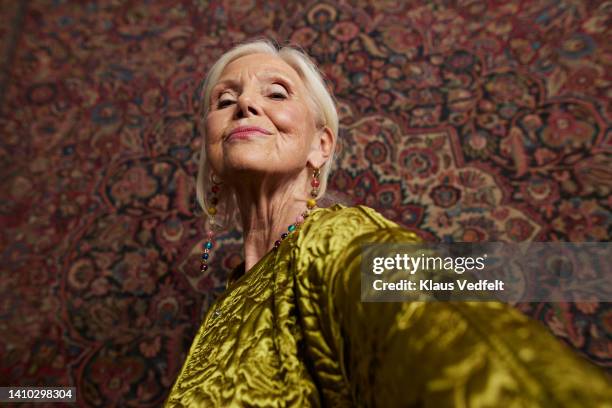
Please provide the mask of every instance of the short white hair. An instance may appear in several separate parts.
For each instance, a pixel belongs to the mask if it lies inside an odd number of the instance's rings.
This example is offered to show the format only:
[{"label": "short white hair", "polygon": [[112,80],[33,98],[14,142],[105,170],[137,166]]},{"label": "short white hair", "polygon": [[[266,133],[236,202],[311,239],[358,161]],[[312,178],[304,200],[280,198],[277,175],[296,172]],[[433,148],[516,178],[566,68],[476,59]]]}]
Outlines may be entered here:
[{"label": "short white hair", "polygon": [[[288,45],[281,47],[267,38],[253,40],[239,44],[223,54],[212,66],[202,84],[200,92],[200,105],[197,113],[200,132],[202,139],[196,186],[196,195],[198,203],[204,211],[204,217],[208,216],[208,209],[211,205],[207,200],[209,195],[205,193],[212,183],[210,169],[206,155],[205,144],[205,126],[204,122],[210,108],[210,98],[212,89],[217,82],[225,67],[234,60],[247,55],[259,53],[270,54],[280,58],[289,65],[297,72],[304,84],[309,94],[311,104],[318,126],[328,126],[332,131],[335,137],[331,155],[324,165],[320,168],[320,184],[319,193],[316,199],[320,199],[326,193],[327,181],[334,159],[338,134],[339,122],[335,99],[326,86],[324,76],[310,57],[297,45]],[[218,215],[214,217],[216,229],[226,227],[237,221],[237,206],[235,192],[222,187],[218,195],[219,202],[215,206],[218,210]]]}]

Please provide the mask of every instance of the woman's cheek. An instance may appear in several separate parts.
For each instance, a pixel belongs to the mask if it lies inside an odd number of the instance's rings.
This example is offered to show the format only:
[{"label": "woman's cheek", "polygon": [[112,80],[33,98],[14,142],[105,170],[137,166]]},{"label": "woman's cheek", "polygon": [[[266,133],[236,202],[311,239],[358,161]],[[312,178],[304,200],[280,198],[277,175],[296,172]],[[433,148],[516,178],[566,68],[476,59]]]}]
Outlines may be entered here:
[{"label": "woman's cheek", "polygon": [[223,156],[223,152],[222,148],[220,144],[213,144],[213,145],[206,143],[206,155],[209,165],[215,173],[219,174],[223,173],[224,163]]},{"label": "woman's cheek", "polygon": [[210,127],[212,128],[207,128],[206,133],[204,139],[205,144],[215,148],[219,148],[223,143],[223,128],[218,128]]},{"label": "woman's cheek", "polygon": [[287,107],[278,110],[273,113],[274,121],[276,126],[279,131],[284,133],[297,135],[305,122],[304,114],[300,107]]}]

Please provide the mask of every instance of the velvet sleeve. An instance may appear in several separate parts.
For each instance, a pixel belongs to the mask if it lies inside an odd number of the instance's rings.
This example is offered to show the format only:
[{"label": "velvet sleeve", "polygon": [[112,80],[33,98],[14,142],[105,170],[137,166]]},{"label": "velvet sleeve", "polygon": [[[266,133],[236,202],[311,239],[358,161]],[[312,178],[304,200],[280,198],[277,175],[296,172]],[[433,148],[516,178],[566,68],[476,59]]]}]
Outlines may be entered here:
[{"label": "velvet sleeve", "polygon": [[540,323],[529,318],[506,304],[495,302],[404,302],[370,303],[361,301],[360,282],[361,243],[420,242],[415,234],[399,227],[368,208],[346,209],[345,216],[320,222],[317,230],[305,233],[299,256],[305,271],[297,274],[300,307],[306,334],[306,349],[326,406],[350,400],[359,405],[374,407],[424,406],[429,407],[508,407],[599,407],[612,406],[611,381],[605,372],[582,357],[555,337]]}]

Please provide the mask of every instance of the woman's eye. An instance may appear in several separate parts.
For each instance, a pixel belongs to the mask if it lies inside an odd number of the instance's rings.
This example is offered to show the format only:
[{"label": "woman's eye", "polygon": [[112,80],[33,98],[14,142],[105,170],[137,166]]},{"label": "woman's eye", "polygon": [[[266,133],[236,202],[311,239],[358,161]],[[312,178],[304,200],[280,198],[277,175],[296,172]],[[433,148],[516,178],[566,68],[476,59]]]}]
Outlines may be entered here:
[{"label": "woman's eye", "polygon": [[[226,100],[219,101],[217,104],[217,109],[221,109],[235,102],[232,100],[224,99]],[[287,95],[284,94],[279,92],[275,92],[270,94],[270,97],[276,99],[286,99]]]},{"label": "woman's eye", "polygon": [[234,102],[231,100],[226,100],[228,99],[220,101],[219,100],[217,107],[219,108],[223,108]]}]

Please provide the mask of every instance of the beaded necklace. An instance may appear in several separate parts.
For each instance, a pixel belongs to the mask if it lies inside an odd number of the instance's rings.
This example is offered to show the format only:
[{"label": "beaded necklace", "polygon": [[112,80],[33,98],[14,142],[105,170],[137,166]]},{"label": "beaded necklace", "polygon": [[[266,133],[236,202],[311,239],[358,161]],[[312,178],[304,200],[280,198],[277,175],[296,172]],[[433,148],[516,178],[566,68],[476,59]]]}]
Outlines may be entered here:
[{"label": "beaded necklace", "polygon": [[[281,233],[280,239],[275,241],[272,249],[277,250],[281,243],[301,225],[310,214],[317,204],[315,197],[319,194],[320,180],[319,182],[320,170],[316,167],[313,171],[313,178],[311,181],[311,198],[307,200],[307,209],[298,216],[293,224],[289,225],[286,232]],[[207,242],[203,244],[200,269],[202,273],[207,272],[210,253],[214,245],[213,243],[214,233],[212,229],[207,232]],[[214,222],[214,217],[217,213],[216,205],[218,201],[217,195],[220,190],[220,183],[213,175],[212,179],[213,185],[210,192],[211,197],[210,200],[211,205],[208,209],[208,213],[211,220],[211,226]]]}]

